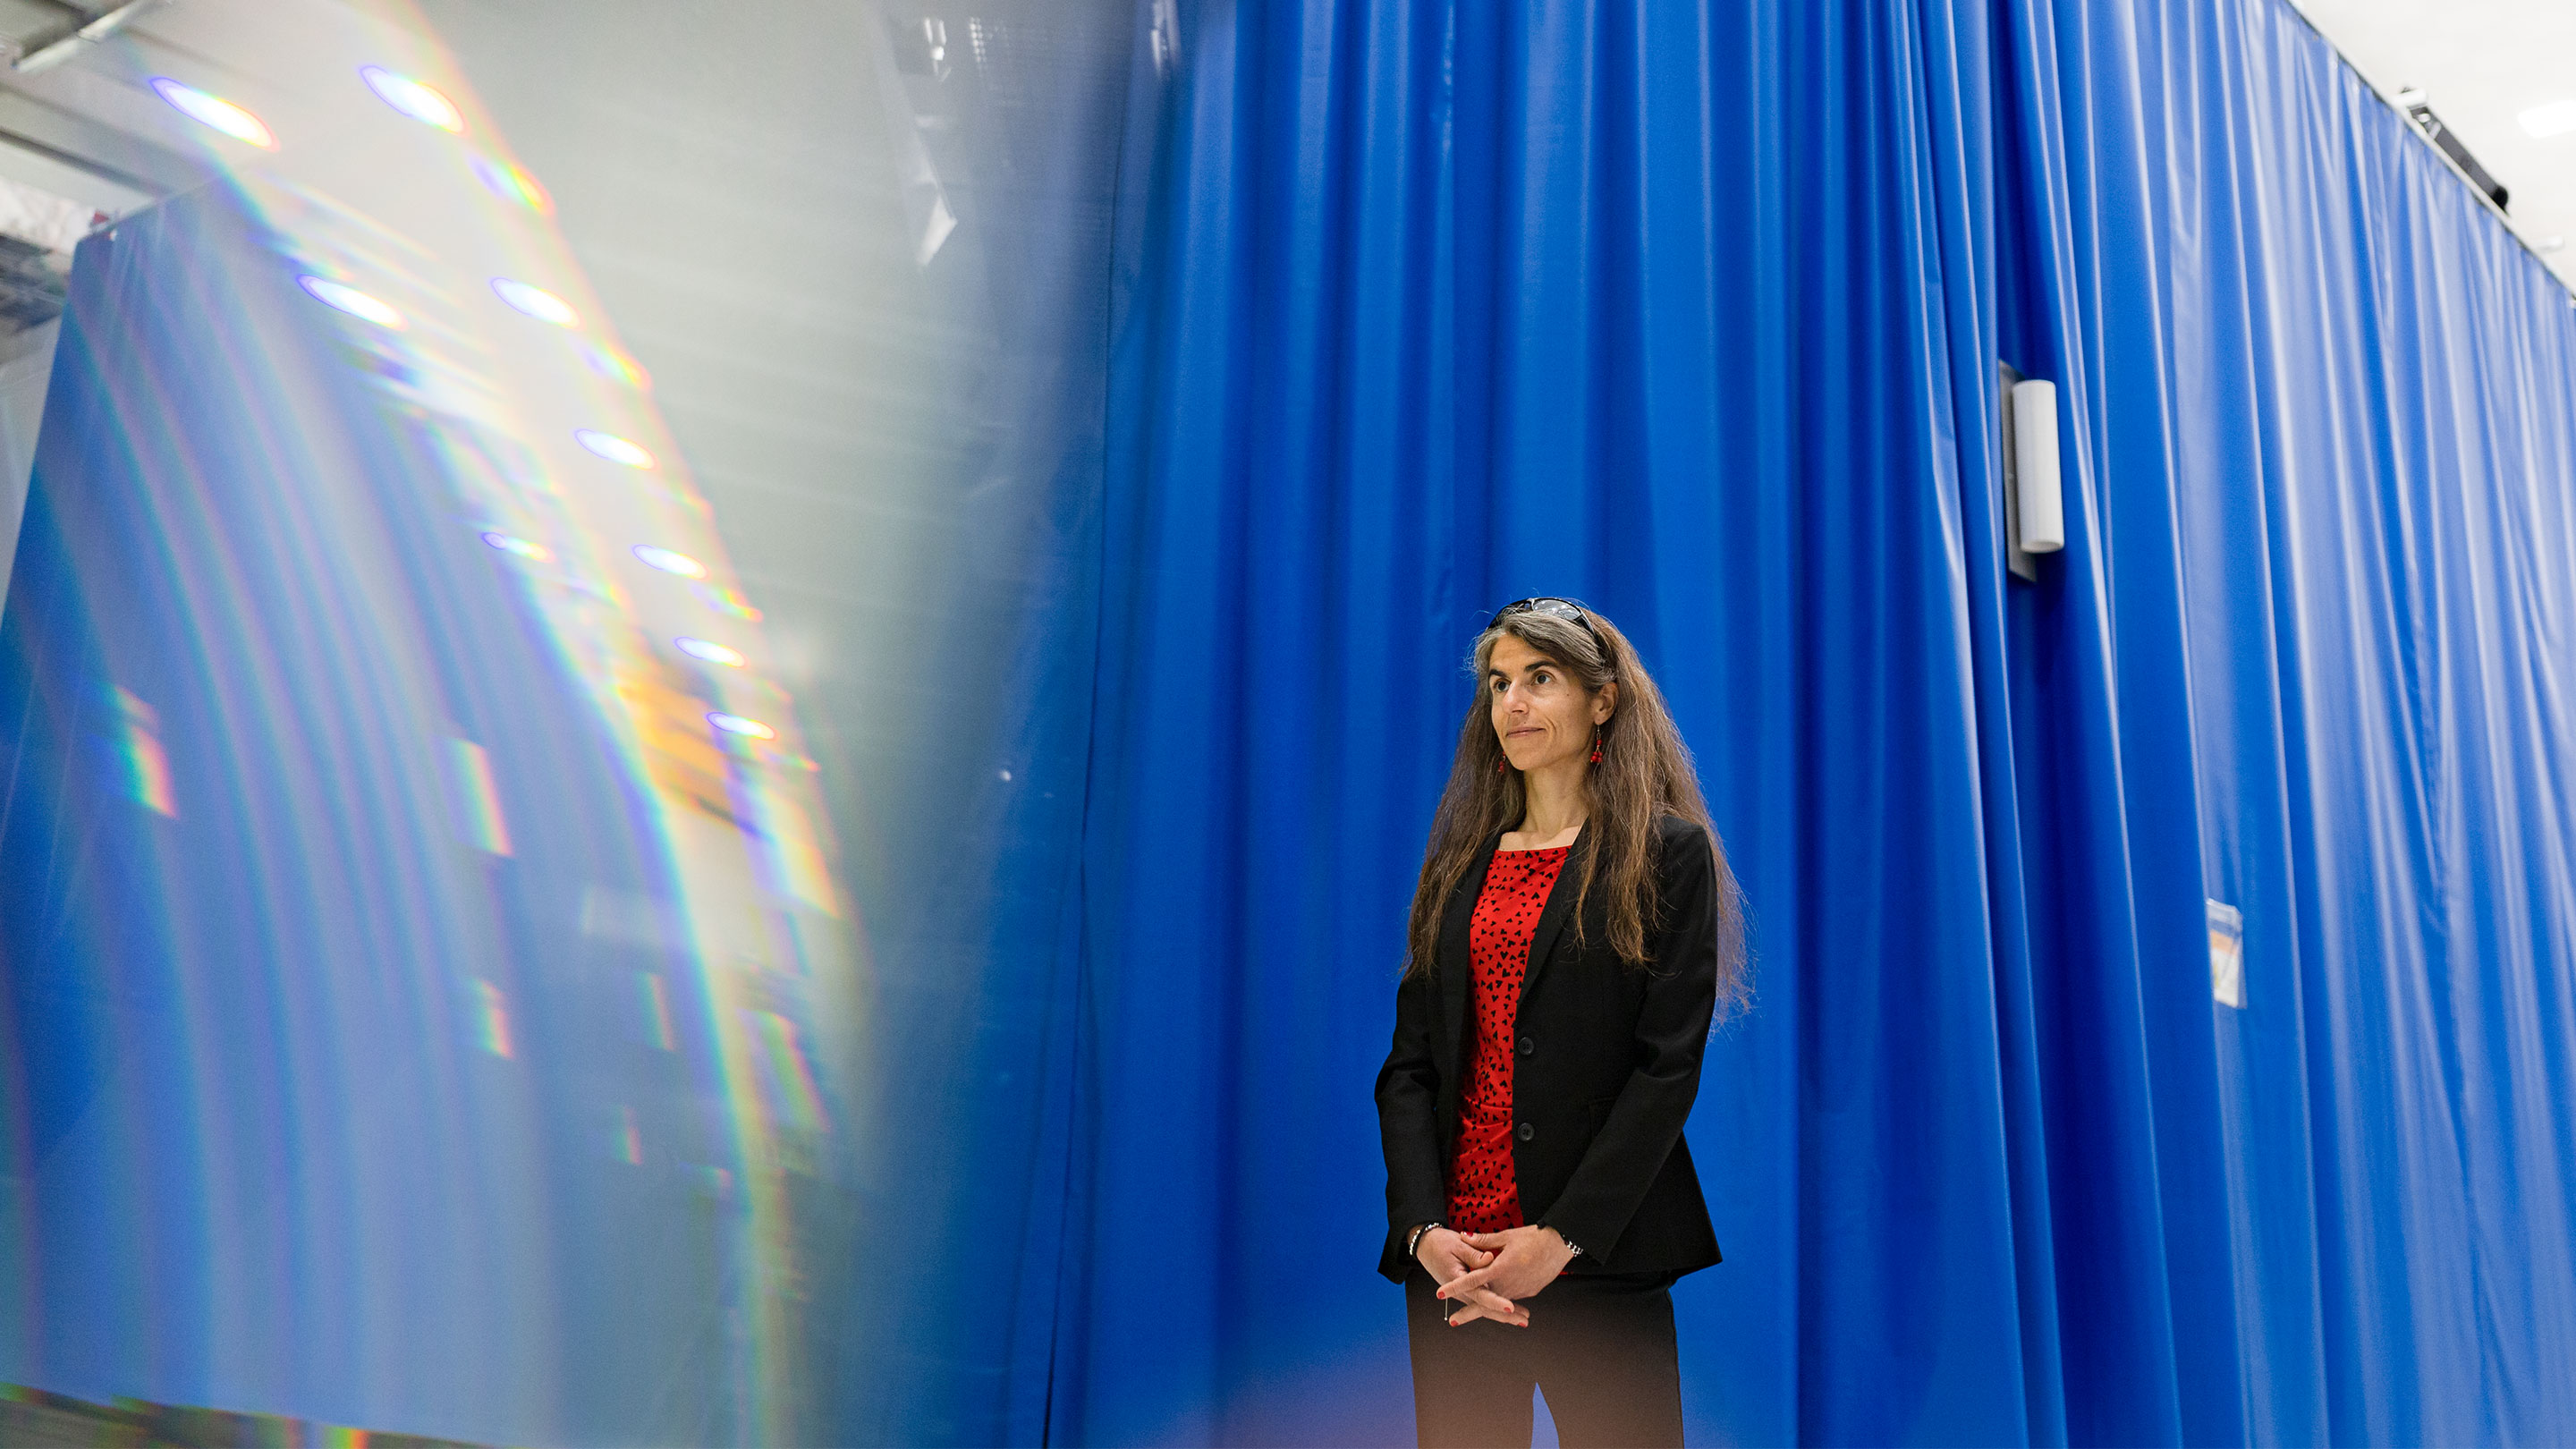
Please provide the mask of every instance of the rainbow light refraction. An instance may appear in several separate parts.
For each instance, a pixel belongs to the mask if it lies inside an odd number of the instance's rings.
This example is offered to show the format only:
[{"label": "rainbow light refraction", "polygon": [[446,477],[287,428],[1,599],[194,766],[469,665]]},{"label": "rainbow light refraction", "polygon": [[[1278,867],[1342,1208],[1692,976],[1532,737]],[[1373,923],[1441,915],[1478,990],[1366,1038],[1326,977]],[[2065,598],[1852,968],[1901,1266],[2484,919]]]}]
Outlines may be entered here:
[{"label": "rainbow light refraction", "polygon": [[378,66],[371,65],[360,68],[361,77],[372,90],[389,105],[414,119],[451,133],[460,134],[466,129],[462,113],[447,96],[435,88]]},{"label": "rainbow light refraction", "polygon": [[707,566],[694,557],[654,545],[636,545],[630,550],[638,560],[657,570],[694,579],[704,579],[708,574]]},{"label": "rainbow light refraction", "polygon": [[547,562],[553,558],[551,551],[531,541],[494,531],[486,530],[479,535],[487,545],[507,553],[535,562]]},{"label": "rainbow light refraction", "polygon": [[503,301],[522,314],[561,327],[571,328],[580,326],[580,315],[571,305],[552,292],[529,283],[509,278],[494,278],[490,286]]},{"label": "rainbow light refraction", "polygon": [[297,278],[300,286],[311,296],[336,310],[391,329],[400,329],[406,325],[403,315],[387,303],[347,285],[327,279],[308,275]]},{"label": "rainbow light refraction", "polygon": [[[354,10],[279,62],[318,67],[267,86],[229,73],[142,77],[222,173],[265,261],[222,279],[263,325],[205,371],[264,380],[298,346],[332,372],[291,405],[361,414],[336,420],[369,444],[326,467],[306,457],[294,426],[246,430],[307,503],[274,532],[295,563],[264,572],[188,557],[172,569],[209,596],[187,670],[88,683],[90,753],[120,812],[146,830],[182,831],[263,790],[238,835],[248,903],[156,902],[171,932],[228,912],[257,923],[345,909],[440,969],[403,977],[403,950],[350,950],[291,1010],[325,1021],[348,1000],[409,1013],[412,1040],[347,1040],[336,1053],[278,1054],[273,1075],[348,1116],[271,1124],[281,1174],[321,1182],[347,1158],[391,1174],[414,1144],[371,1140],[363,1112],[382,1093],[436,1105],[445,1183],[473,1210],[434,1228],[526,1295],[491,1311],[519,1335],[550,1321],[548,1257],[585,1226],[546,1218],[542,1185],[613,1168],[613,1185],[713,1236],[720,1259],[691,1276],[714,1301],[691,1339],[712,1437],[744,1445],[793,1441],[805,1397],[802,1290],[819,1247],[812,1203],[849,1127],[856,931],[805,732],[681,445],[551,217],[553,207],[445,56],[423,41],[392,45]],[[228,507],[254,457],[199,452],[150,397],[112,392],[131,438],[199,470],[157,527],[185,546]],[[191,733],[168,680],[215,677],[224,707],[257,712],[264,729]],[[626,832],[596,852],[624,870],[581,871],[604,817],[566,813],[557,780],[595,771]],[[347,1231],[325,1245],[362,1268],[413,1204],[351,1201]],[[537,1358],[495,1354],[491,1392],[542,1407],[573,1371]],[[317,884],[357,857],[410,861],[415,874],[371,879],[354,904]],[[403,768],[334,775],[364,750],[400,746]],[[506,1438],[542,1441],[561,1428],[530,1407]],[[218,1080],[198,1106],[208,1140],[223,1140]],[[545,1162],[562,1122],[582,1161]]]},{"label": "rainbow light refraction", "polygon": [[157,712],[123,687],[111,691],[120,723],[122,761],[127,794],[133,802],[164,817],[176,818],[178,811],[167,754],[161,742]]},{"label": "rainbow light refraction", "polygon": [[153,78],[149,84],[168,104],[199,123],[225,135],[264,149],[274,149],[278,142],[263,120],[243,107],[169,78]]},{"label": "rainbow light refraction", "polygon": [[449,740],[458,825],[461,838],[475,849],[505,857],[513,853],[509,834],[486,751],[477,743],[460,739]]},{"label": "rainbow light refraction", "polygon": [[700,660],[733,668],[745,667],[749,661],[740,651],[712,641],[690,637],[681,637],[674,640],[674,645],[683,653]]},{"label": "rainbow light refraction", "polygon": [[472,169],[485,188],[496,196],[541,214],[549,214],[552,209],[551,198],[535,180],[515,165],[484,156],[476,156],[469,159]]},{"label": "rainbow light refraction", "polygon": [[633,388],[649,388],[651,384],[650,376],[630,358],[611,349],[593,344],[584,344],[583,355],[587,363],[601,376]]},{"label": "rainbow light refraction", "polygon": [[583,448],[597,456],[630,468],[649,470],[658,467],[658,460],[652,452],[628,438],[596,429],[575,429],[574,437]]}]

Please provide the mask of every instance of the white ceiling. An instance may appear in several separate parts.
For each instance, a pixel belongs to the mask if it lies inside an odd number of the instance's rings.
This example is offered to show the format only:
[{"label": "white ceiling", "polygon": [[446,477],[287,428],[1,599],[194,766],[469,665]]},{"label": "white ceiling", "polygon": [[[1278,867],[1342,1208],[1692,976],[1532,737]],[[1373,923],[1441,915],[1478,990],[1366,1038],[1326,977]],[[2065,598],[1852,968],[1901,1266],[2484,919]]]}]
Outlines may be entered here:
[{"label": "white ceiling", "polygon": [[2576,129],[2543,138],[2530,135],[2518,118],[2531,109],[2576,98],[2576,0],[2293,0],[2313,23],[2384,97],[2412,87],[2424,91],[2426,104],[2508,192],[2510,222],[2564,281],[2576,288]]}]

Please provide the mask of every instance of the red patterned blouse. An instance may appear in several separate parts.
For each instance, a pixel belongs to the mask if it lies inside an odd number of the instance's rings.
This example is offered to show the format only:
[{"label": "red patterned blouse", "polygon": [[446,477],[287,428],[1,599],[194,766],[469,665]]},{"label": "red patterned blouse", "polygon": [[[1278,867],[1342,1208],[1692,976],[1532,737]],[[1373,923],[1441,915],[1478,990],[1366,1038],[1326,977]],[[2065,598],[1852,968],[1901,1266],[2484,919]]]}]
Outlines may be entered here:
[{"label": "red patterned blouse", "polygon": [[1470,944],[1474,1038],[1462,1094],[1460,1123],[1450,1181],[1446,1225],[1460,1233],[1492,1232],[1523,1225],[1512,1153],[1514,1041],[1517,1006],[1538,919],[1571,847],[1495,852],[1471,917]]}]

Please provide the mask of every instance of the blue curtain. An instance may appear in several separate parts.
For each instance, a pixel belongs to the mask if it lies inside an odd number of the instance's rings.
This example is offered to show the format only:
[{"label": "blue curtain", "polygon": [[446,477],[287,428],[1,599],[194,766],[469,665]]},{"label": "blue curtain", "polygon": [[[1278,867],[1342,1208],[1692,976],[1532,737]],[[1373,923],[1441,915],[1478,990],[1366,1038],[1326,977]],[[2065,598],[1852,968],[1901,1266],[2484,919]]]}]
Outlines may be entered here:
[{"label": "blue curtain", "polygon": [[[1111,387],[1077,1010],[1067,1016],[1068,1190],[1044,1400],[1013,1432],[1069,1442],[1391,1442],[1412,1431],[1396,1294],[1368,1271],[1382,1227],[1369,1078],[1385,1046],[1407,894],[1468,685],[1458,667],[1486,609],[1534,591],[1582,595],[1632,630],[1683,720],[1750,903],[1758,1004],[1715,1038],[1692,1136],[1729,1260],[1678,1289],[1692,1436],[1741,1443],[2533,1443],[2576,1438],[2576,1392],[2545,1346],[2576,1342],[2570,821],[2576,372],[2567,293],[2281,0],[1850,0],[1208,3],[1177,10],[1178,61],[1131,173]],[[2069,542],[2027,585],[2004,570],[1996,363],[2058,383]],[[2207,900],[2242,912],[2246,1004],[2212,1003]]]}]

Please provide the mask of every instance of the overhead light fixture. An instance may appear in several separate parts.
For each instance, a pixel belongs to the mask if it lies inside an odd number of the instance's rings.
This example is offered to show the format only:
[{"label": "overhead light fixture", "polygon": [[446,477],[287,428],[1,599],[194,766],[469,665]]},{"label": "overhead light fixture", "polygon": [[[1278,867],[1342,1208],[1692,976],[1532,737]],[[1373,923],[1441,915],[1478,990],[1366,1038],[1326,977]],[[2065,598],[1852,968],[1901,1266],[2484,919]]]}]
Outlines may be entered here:
[{"label": "overhead light fixture", "polygon": [[240,106],[166,77],[154,77],[149,82],[152,88],[167,103],[191,119],[229,136],[264,149],[275,150],[277,145],[274,135],[258,117]]},{"label": "overhead light fixture", "polygon": [[2576,97],[2552,102],[2519,112],[2517,119],[2526,133],[2535,138],[2548,138],[2576,131]]},{"label": "overhead light fixture", "polygon": [[574,434],[576,441],[589,451],[603,458],[629,467],[649,470],[657,466],[654,455],[638,444],[619,436],[591,429],[577,429]]},{"label": "overhead light fixture", "polygon": [[773,740],[778,737],[775,729],[759,721],[727,713],[715,712],[707,715],[708,722],[720,731],[763,740]]},{"label": "overhead light fixture", "polygon": [[549,561],[552,556],[549,550],[534,542],[496,531],[486,531],[479,534],[483,542],[496,549],[536,562]]},{"label": "overhead light fixture", "polygon": [[523,314],[562,327],[571,328],[580,325],[579,313],[556,294],[531,284],[507,278],[494,278],[490,287],[504,302]]},{"label": "overhead light fixture", "polygon": [[675,647],[685,654],[704,661],[737,668],[747,665],[746,656],[736,650],[712,641],[688,637],[674,639]]},{"label": "overhead light fixture", "polygon": [[406,325],[404,317],[397,309],[372,296],[346,284],[315,276],[302,275],[297,282],[310,296],[339,311],[393,330],[402,330]]},{"label": "overhead light fixture", "polygon": [[379,66],[362,66],[359,73],[371,90],[393,108],[414,119],[452,133],[462,133],[465,128],[464,118],[453,102],[437,89]]},{"label": "overhead light fixture", "polygon": [[650,545],[636,545],[631,551],[641,562],[660,570],[689,578],[702,579],[708,574],[707,566],[692,557],[667,549]]}]

